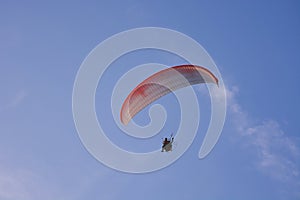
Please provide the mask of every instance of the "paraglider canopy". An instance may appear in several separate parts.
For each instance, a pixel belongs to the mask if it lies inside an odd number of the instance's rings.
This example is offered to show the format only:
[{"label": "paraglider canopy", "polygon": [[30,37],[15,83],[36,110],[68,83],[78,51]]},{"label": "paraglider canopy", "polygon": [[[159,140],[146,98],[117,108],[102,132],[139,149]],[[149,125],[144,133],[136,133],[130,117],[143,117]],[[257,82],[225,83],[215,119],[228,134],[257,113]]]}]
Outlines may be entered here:
[{"label": "paraglider canopy", "polygon": [[203,67],[194,65],[179,65],[181,66],[176,66],[162,70],[154,74],[143,81],[132,90],[125,100],[123,104],[121,109],[120,116],[121,122],[126,126],[132,118],[139,112],[148,105],[154,101],[167,94],[171,92],[179,89],[185,87],[196,84],[205,83],[213,83],[218,85],[218,79],[214,75],[214,74],[207,69]]}]

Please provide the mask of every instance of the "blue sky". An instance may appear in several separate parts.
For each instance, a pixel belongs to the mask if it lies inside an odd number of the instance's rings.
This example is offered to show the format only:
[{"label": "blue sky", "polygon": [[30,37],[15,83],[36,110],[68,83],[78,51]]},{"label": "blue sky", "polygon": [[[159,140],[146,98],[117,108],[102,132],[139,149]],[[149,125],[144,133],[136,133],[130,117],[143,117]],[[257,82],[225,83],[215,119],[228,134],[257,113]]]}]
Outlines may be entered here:
[{"label": "blue sky", "polygon": [[[191,1],[187,2],[161,1],[53,1],[49,2],[31,1],[24,2],[10,1],[1,1],[0,5],[0,83],[0,200],[67,199],[133,199],[137,198],[152,199],[300,199],[300,145],[298,115],[300,111],[299,75],[300,57],[300,5],[298,1]],[[213,58],[221,72],[227,88],[228,110],[226,121],[220,140],[208,157],[200,161],[197,157],[209,115],[209,101],[206,90],[196,89],[202,111],[200,129],[194,142],[185,154],[173,164],[162,170],[151,173],[135,175],[115,171],[101,164],[88,153],[78,137],[72,117],[72,91],[76,74],[83,60],[92,49],[101,42],[114,34],[133,28],[152,26],[174,29],[191,37],[201,44]],[[151,62],[161,62],[169,66],[181,64],[182,60],[162,52],[150,51],[133,53],[116,61],[104,77],[108,86],[99,86],[95,98],[104,103],[96,105],[99,119],[106,118],[111,121],[111,115],[103,115],[107,110],[109,93],[114,81],[123,74],[114,67],[121,63],[125,65],[124,72],[139,64]],[[122,146],[143,151],[143,147],[150,149],[155,145],[160,145],[161,137],[177,126],[171,120],[159,136],[148,141],[131,141],[119,132],[111,122],[107,122],[104,128],[113,131],[109,137],[116,143]],[[167,110],[169,105],[177,106],[172,95],[160,100]],[[146,112],[142,112],[136,120],[145,119]]]}]

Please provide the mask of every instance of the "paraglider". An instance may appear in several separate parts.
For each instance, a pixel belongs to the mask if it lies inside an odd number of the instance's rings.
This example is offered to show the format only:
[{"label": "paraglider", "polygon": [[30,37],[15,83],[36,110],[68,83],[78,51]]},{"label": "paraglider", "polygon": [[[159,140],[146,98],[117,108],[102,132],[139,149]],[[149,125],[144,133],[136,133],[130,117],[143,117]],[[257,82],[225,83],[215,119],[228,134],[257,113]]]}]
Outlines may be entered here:
[{"label": "paraglider", "polygon": [[174,141],[174,138],[171,134],[171,137],[169,139],[167,138],[164,139],[161,152],[167,151],[166,152],[172,151],[172,145]]},{"label": "paraglider", "polygon": [[213,83],[218,85],[218,80],[211,71],[203,67],[194,65],[181,65],[165,69],[158,72],[149,77],[136,86],[127,97],[124,102],[121,109],[120,116],[121,122],[126,126],[134,116],[144,108],[151,103],[163,96],[171,92],[191,85],[203,83]]}]

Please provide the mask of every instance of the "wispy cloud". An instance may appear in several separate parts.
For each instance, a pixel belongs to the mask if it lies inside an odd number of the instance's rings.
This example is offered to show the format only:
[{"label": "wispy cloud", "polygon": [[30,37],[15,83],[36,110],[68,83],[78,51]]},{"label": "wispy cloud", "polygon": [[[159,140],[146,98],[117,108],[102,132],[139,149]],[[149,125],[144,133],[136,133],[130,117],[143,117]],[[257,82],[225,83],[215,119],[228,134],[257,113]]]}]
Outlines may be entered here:
[{"label": "wispy cloud", "polygon": [[[0,199],[3,200],[53,200],[51,199],[60,200],[70,199],[75,200],[80,200],[89,193],[98,194],[105,199],[112,200],[121,198],[118,193],[111,192],[112,183],[116,183],[120,181],[118,176],[112,176],[111,171],[107,170],[99,170],[99,168],[84,168],[84,173],[80,174],[77,170],[70,169],[70,173],[63,169],[59,170],[55,170],[50,166],[46,166],[42,164],[37,168],[33,168],[30,166],[18,165],[20,166],[9,164],[9,160],[3,159],[0,154],[0,160],[2,164],[0,166]],[[127,181],[124,185],[129,184]]]},{"label": "wispy cloud", "polygon": [[280,125],[275,121],[271,120],[267,120],[258,125],[251,127],[246,130],[247,135],[251,140],[252,145],[256,147],[258,154],[259,158],[258,167],[266,173],[267,173],[273,177],[282,181],[289,181],[293,179],[293,178],[298,179],[299,175],[299,169],[296,162],[299,155],[299,150],[293,140],[289,137],[280,129]]},{"label": "wispy cloud", "polygon": [[[246,145],[256,154],[256,160],[254,160],[254,164],[258,170],[272,178],[286,184],[290,184],[294,188],[300,188],[300,159],[299,138],[295,138],[285,133],[282,129],[279,122],[273,119],[263,120],[259,122],[254,122],[253,118],[244,110],[237,100],[237,96],[239,91],[237,87],[232,87],[227,90],[228,104],[228,108],[230,119],[232,120],[233,126],[239,136],[243,138],[243,141],[246,141]],[[300,192],[292,191],[298,194],[300,197]]]},{"label": "wispy cloud", "polygon": [[32,199],[33,197],[31,192],[29,191],[34,191],[33,184],[32,182],[38,178],[33,174],[28,171],[21,170],[18,170],[12,171],[8,169],[4,169],[3,166],[0,171],[0,199],[14,200],[17,199],[23,200]]},{"label": "wispy cloud", "polygon": [[8,102],[3,105],[1,105],[0,110],[1,111],[17,107],[26,97],[28,94],[25,90],[21,90],[17,92],[16,93],[12,98],[11,98],[9,102]]}]

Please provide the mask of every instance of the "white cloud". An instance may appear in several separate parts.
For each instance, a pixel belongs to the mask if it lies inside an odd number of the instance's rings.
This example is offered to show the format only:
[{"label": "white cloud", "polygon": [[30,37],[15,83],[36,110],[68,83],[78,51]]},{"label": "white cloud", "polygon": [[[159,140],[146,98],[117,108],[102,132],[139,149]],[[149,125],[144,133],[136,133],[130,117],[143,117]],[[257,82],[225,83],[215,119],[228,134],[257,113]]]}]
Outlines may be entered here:
[{"label": "white cloud", "polygon": [[27,96],[27,92],[24,91],[26,90],[22,90],[18,92],[14,98],[13,100],[12,98],[12,100],[9,105],[11,106],[9,107],[14,107],[21,103],[26,96]]},{"label": "white cloud", "polygon": [[25,90],[22,90],[18,91],[12,99],[2,107],[0,107],[0,111],[1,111],[17,107],[18,105],[22,103],[22,102],[26,97],[28,94]]},{"label": "white cloud", "polygon": [[[110,189],[113,183],[121,182],[116,175],[112,177],[112,172],[109,170],[99,170],[99,168],[81,168],[80,171],[85,173],[78,173],[78,169],[72,170],[70,165],[70,172],[66,172],[65,168],[59,168],[62,170],[57,170],[58,168],[51,166],[40,165],[36,168],[22,165],[11,165],[9,160],[1,158],[1,154],[0,156],[0,175],[0,200],[53,200],[51,199],[60,200],[70,199],[74,200],[81,199],[88,193],[93,192],[94,194],[98,194],[105,199],[120,199],[118,193],[112,193]],[[130,183],[126,182],[125,185]]]},{"label": "white cloud", "polygon": [[[279,122],[273,119],[257,121],[257,119],[253,120],[253,118],[241,105],[238,101],[239,89],[237,86],[226,88],[227,110],[228,112],[227,119],[232,124],[235,131],[239,136],[237,140],[251,152],[256,155],[254,160],[252,160],[252,164],[261,172],[274,179],[281,182],[300,187],[300,151],[299,144],[300,138],[295,138],[285,133],[282,129]],[[212,94],[214,98],[222,99],[218,90],[223,88],[212,87]],[[207,90],[204,88],[196,88],[203,94],[207,94]]]},{"label": "white cloud", "polygon": [[[263,120],[259,122],[254,122],[251,117],[242,107],[237,100],[237,96],[239,91],[237,87],[227,89],[227,94],[229,117],[237,134],[241,137],[245,144],[256,156],[256,160],[252,161],[258,170],[272,178],[285,184],[289,184],[293,188],[300,188],[300,159],[299,138],[295,138],[285,133],[278,122],[272,119],[267,120]],[[294,191],[298,196],[300,194]]]},{"label": "white cloud", "polygon": [[299,170],[297,166],[297,159],[299,152],[299,150],[294,142],[281,130],[279,124],[275,121],[269,120],[264,122],[254,127],[248,128],[246,131],[251,140],[252,145],[255,146],[258,151],[259,157],[258,166],[261,170],[270,175],[274,178],[278,179],[282,181],[289,181],[293,179],[298,179],[299,175]]},{"label": "white cloud", "polygon": [[13,200],[17,199],[22,200],[32,199],[31,195],[30,190],[34,190],[34,188],[32,188],[32,181],[37,178],[31,173],[29,171],[19,170],[12,171],[8,169],[4,169],[2,166],[0,173],[0,199],[9,200]]}]

